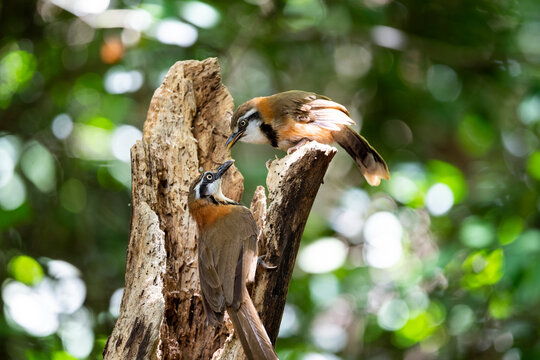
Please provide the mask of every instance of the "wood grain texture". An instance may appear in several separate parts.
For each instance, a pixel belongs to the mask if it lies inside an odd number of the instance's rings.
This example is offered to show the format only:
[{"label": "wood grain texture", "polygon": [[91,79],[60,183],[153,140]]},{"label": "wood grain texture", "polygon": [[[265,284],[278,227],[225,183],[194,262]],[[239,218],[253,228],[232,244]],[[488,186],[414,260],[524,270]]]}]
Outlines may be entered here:
[{"label": "wood grain texture", "polygon": [[[187,210],[188,189],[192,181],[203,170],[213,170],[229,158],[225,145],[229,130],[229,123],[233,109],[233,100],[221,80],[219,66],[215,58],[200,61],[185,61],[174,64],[152,98],[143,131],[143,139],[132,148],[132,213],[130,239],[128,248],[125,287],[119,318],[104,350],[104,359],[237,359],[245,357],[228,317],[223,324],[211,326],[207,323],[203,308],[197,270],[197,226]],[[336,152],[336,148],[311,142],[290,155],[271,163],[267,180],[269,208],[263,187],[258,187],[252,203],[252,211],[260,228],[259,255],[266,255],[264,261],[276,268],[258,267],[255,283],[249,285],[255,304],[271,338],[275,342],[302,233],[314,199],[329,163]],[[223,185],[225,195],[239,202],[243,191],[243,178],[234,166],[226,174]]]}]

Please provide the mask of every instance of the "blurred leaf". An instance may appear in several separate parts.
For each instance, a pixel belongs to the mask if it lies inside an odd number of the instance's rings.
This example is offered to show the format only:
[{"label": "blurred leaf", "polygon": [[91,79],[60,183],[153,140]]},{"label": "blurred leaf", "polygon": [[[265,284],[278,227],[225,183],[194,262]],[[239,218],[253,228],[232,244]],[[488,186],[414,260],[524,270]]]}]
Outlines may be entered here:
[{"label": "blurred leaf", "polygon": [[511,295],[507,292],[495,292],[489,303],[489,312],[492,317],[496,319],[502,319],[506,318],[510,316],[512,312],[512,302]]},{"label": "blurred leaf", "polygon": [[82,183],[78,179],[71,178],[66,181],[62,186],[59,193],[60,201],[63,207],[67,210],[73,213],[78,213],[82,212],[85,208],[87,200],[87,196],[86,189]]},{"label": "blurred leaf", "polygon": [[524,226],[524,221],[521,217],[515,216],[504,218],[498,228],[497,233],[499,241],[502,245],[506,245],[514,242],[523,230]]},{"label": "blurred leaf", "polygon": [[42,267],[36,260],[31,257],[24,255],[20,255],[11,259],[8,265],[9,271],[14,279],[28,285],[33,285],[38,283],[42,280],[44,276],[44,272]]},{"label": "blurred leaf", "polygon": [[535,179],[540,181],[540,151],[534,151],[529,158],[527,168],[530,175]]},{"label": "blurred leaf", "polygon": [[52,360],[78,360],[65,351],[57,351],[52,354]]},{"label": "blurred leaf", "polygon": [[12,96],[17,92],[23,89],[24,87],[34,75],[36,68],[37,62],[34,55],[25,51],[12,51],[0,58],[0,109],[8,107],[11,101]]},{"label": "blurred leaf", "polygon": [[461,145],[466,151],[473,155],[478,156],[484,155],[488,151],[489,151],[493,144],[495,136],[495,131],[490,123],[477,115],[469,114],[462,119],[458,129],[458,138]]},{"label": "blurred leaf", "polygon": [[501,278],[504,272],[504,255],[502,249],[499,248],[490,252],[483,250],[475,252],[468,257],[463,264],[462,268],[465,273],[462,279],[462,285],[466,288],[472,290],[488,285],[492,285],[498,282]]}]

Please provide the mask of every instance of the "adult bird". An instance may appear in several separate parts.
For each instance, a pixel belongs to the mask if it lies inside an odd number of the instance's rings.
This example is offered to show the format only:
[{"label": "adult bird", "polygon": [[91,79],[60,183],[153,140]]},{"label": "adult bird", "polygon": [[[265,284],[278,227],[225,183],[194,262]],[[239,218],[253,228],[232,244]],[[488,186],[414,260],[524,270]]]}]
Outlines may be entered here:
[{"label": "adult bird", "polygon": [[221,178],[234,161],[228,161],[218,167],[217,172],[206,171],[196,179],[191,186],[188,198],[189,211],[197,222],[199,230],[198,253],[198,268],[204,308],[210,323],[222,322],[225,309],[227,310],[236,333],[240,339],[245,353],[250,360],[268,360],[277,358],[271,342],[254,306],[246,287],[246,282],[254,279],[257,256],[257,225],[249,209],[223,195],[221,187]]},{"label": "adult bird", "polygon": [[306,91],[292,90],[265,97],[256,97],[239,106],[234,113],[230,125],[232,132],[226,143],[229,149],[239,140],[248,143],[268,144],[286,151],[290,153],[307,141],[314,140],[320,143],[329,144],[336,142],[342,146],[355,161],[369,184],[373,186],[379,185],[381,179],[389,179],[388,167],[383,159],[364,137],[357,133],[350,125],[354,124],[347,109],[342,105],[333,101],[327,97]]}]

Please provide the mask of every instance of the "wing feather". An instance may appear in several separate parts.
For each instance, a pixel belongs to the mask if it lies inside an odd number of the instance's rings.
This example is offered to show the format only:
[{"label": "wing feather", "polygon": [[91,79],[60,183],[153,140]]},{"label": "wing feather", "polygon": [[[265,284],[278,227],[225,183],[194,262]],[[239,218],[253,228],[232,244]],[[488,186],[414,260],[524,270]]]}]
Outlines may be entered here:
[{"label": "wing feather", "polygon": [[354,121],[350,118],[350,114],[344,106],[331,100],[324,96],[312,93],[299,91],[291,91],[282,94],[278,101],[291,101],[295,105],[288,106],[284,106],[285,109],[295,109],[287,114],[296,118],[296,121],[307,123],[311,123],[320,127],[333,131],[338,131],[344,126],[354,125]]}]

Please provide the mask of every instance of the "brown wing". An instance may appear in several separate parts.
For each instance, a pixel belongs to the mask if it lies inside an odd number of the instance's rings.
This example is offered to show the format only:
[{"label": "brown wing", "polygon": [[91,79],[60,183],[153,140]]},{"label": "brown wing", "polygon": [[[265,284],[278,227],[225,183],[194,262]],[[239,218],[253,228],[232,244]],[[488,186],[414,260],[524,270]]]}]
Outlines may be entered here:
[{"label": "brown wing", "polygon": [[234,206],[233,210],[226,216],[218,220],[201,235],[199,246],[199,267],[201,287],[206,304],[214,312],[219,314],[223,312],[225,306],[237,306],[240,301],[241,288],[245,283],[248,271],[248,266],[252,261],[256,261],[257,227],[249,209],[239,205],[223,205],[227,206]]},{"label": "brown wing", "polygon": [[338,131],[344,126],[350,125],[354,124],[346,108],[342,105],[331,100],[327,97],[313,93],[295,90],[292,90],[274,95],[272,100],[277,102],[282,105],[274,107],[283,109],[283,114],[284,118],[291,117],[300,122],[312,123],[326,129],[334,131]]},{"label": "brown wing", "polygon": [[205,236],[201,236],[199,240],[198,249],[199,257],[198,262],[199,276],[201,288],[203,296],[203,302],[207,316],[211,323],[222,322],[223,314],[225,307],[225,301],[220,278],[217,272],[217,268],[214,261],[214,251],[209,247],[208,242]]}]

